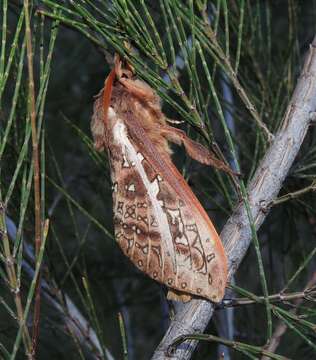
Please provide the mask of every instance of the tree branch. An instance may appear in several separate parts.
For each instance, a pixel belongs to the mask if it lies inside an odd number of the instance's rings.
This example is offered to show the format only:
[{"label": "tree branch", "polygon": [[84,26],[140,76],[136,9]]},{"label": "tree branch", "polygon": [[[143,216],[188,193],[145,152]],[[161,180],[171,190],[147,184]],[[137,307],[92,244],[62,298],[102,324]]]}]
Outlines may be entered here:
[{"label": "tree branch", "polygon": [[[257,229],[261,226],[268,213],[267,205],[271,203],[277,196],[303,141],[311,120],[311,115],[316,109],[316,37],[315,37],[308,53],[302,72],[291,100],[284,116],[282,125],[266,153],[248,187],[249,200],[253,219]],[[182,305],[172,321],[163,339],[153,355],[152,360],[165,359],[190,359],[198,341],[187,341],[181,344],[171,356],[167,355],[167,349],[177,337],[189,334],[203,333],[212,316],[214,310],[213,304],[207,301],[194,299],[188,303]],[[244,204],[239,204],[221,232],[221,238],[224,243],[229,262],[229,279],[236,272],[251,242],[251,229]]]}]

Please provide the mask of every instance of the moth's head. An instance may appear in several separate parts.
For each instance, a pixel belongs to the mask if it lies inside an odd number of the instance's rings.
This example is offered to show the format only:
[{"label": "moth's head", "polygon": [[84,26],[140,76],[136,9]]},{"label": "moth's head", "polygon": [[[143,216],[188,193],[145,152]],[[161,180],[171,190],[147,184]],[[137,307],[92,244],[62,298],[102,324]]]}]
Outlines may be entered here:
[{"label": "moth's head", "polygon": [[159,100],[159,98],[154,90],[145,82],[134,77],[134,70],[130,64],[126,63],[124,68],[122,61],[117,55],[115,58],[115,68],[116,79],[127,91],[131,95],[145,102],[153,103],[157,103]]},{"label": "moth's head", "polygon": [[113,111],[121,113],[133,109],[132,111],[142,114],[141,119],[146,120],[149,124],[153,120],[160,122],[162,118],[160,101],[159,97],[153,89],[145,82],[136,78],[132,67],[128,64],[123,64],[120,58],[116,55],[115,60],[115,65],[105,81],[103,90],[98,97],[95,103],[91,126],[97,150],[103,150],[106,145],[106,141],[107,129],[111,128],[111,124],[117,117],[112,115]]}]

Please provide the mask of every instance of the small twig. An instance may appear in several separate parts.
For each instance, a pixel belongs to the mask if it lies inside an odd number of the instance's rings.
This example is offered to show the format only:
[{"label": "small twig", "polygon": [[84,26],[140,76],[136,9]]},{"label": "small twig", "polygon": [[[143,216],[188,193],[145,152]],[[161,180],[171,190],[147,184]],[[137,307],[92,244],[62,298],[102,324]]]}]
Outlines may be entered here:
[{"label": "small twig", "polygon": [[123,354],[124,360],[128,360],[128,356],[127,339],[125,327],[124,320],[122,315],[119,311],[118,316],[119,324],[122,341],[123,350]]},{"label": "small twig", "polygon": [[[34,189],[35,211],[35,243],[36,255],[38,258],[41,245],[41,228],[42,230],[41,218],[40,171],[39,152],[37,134],[36,113],[35,94],[35,90],[33,68],[33,60],[32,37],[30,22],[29,4],[29,0],[24,0],[25,21],[26,31],[27,61],[28,59],[28,106],[29,108],[28,115],[31,121],[32,135],[32,140],[34,175]],[[35,357],[37,341],[39,334],[40,306],[40,279],[41,275],[39,273],[39,280],[36,287],[35,298],[35,306],[33,327],[32,348],[33,354]]]},{"label": "small twig", "polygon": [[311,184],[308,186],[304,188],[294,192],[288,193],[272,201],[269,205],[269,206],[273,206],[278,205],[289,200],[294,199],[303,195],[311,191],[316,191],[316,180],[313,180]]},{"label": "small twig", "polygon": [[170,346],[167,352],[167,356],[172,356],[173,353],[178,346],[186,340],[199,340],[211,342],[216,342],[228,346],[237,351],[242,352],[247,351],[251,353],[263,355],[267,356],[268,359],[283,360],[290,360],[283,356],[272,353],[262,347],[250,345],[236,341],[232,341],[215,336],[207,334],[196,334],[194,335],[187,335],[179,336]]},{"label": "small twig", "polygon": [[[316,290],[310,287],[300,292],[286,293],[288,294],[280,293],[268,296],[270,303],[287,302],[291,301],[306,300],[311,301],[316,300]],[[235,307],[239,306],[250,305],[260,303],[264,303],[265,298],[262,296],[256,298],[256,300],[245,297],[243,298],[228,299],[224,299],[221,303],[215,306],[216,309],[220,309],[230,307]]]}]

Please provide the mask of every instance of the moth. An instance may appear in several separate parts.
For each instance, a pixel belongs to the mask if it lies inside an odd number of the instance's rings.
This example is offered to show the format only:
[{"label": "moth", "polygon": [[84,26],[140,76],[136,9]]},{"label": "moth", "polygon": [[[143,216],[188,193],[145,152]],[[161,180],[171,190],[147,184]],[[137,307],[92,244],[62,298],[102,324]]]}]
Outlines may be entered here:
[{"label": "moth", "polygon": [[130,66],[123,67],[122,61],[117,56],[115,64],[95,102],[91,125],[95,148],[99,151],[107,150],[110,167],[112,184],[115,237],[124,254],[141,270],[155,280],[168,286],[168,299],[187,301],[196,296],[216,302],[221,301],[224,295],[227,278],[227,260],[222,243],[209,217],[184,179],[171,160],[170,142],[183,146],[190,157],[204,164],[215,166],[220,169],[231,173],[230,168],[217,158],[203,146],[187,137],[184,131],[168,125],[168,121],[161,109],[160,98],[148,84],[136,78]]}]

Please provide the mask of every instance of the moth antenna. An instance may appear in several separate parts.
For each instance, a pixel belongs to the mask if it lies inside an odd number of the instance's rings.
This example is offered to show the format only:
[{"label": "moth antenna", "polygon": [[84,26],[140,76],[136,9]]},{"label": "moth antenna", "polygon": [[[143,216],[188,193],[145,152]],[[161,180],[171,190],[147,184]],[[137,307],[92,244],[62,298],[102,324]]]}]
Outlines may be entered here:
[{"label": "moth antenna", "polygon": [[113,68],[108,77],[106,78],[104,86],[103,96],[103,100],[104,118],[104,122],[108,121],[107,120],[108,111],[110,104],[112,92],[113,84],[116,74],[116,68]]}]

